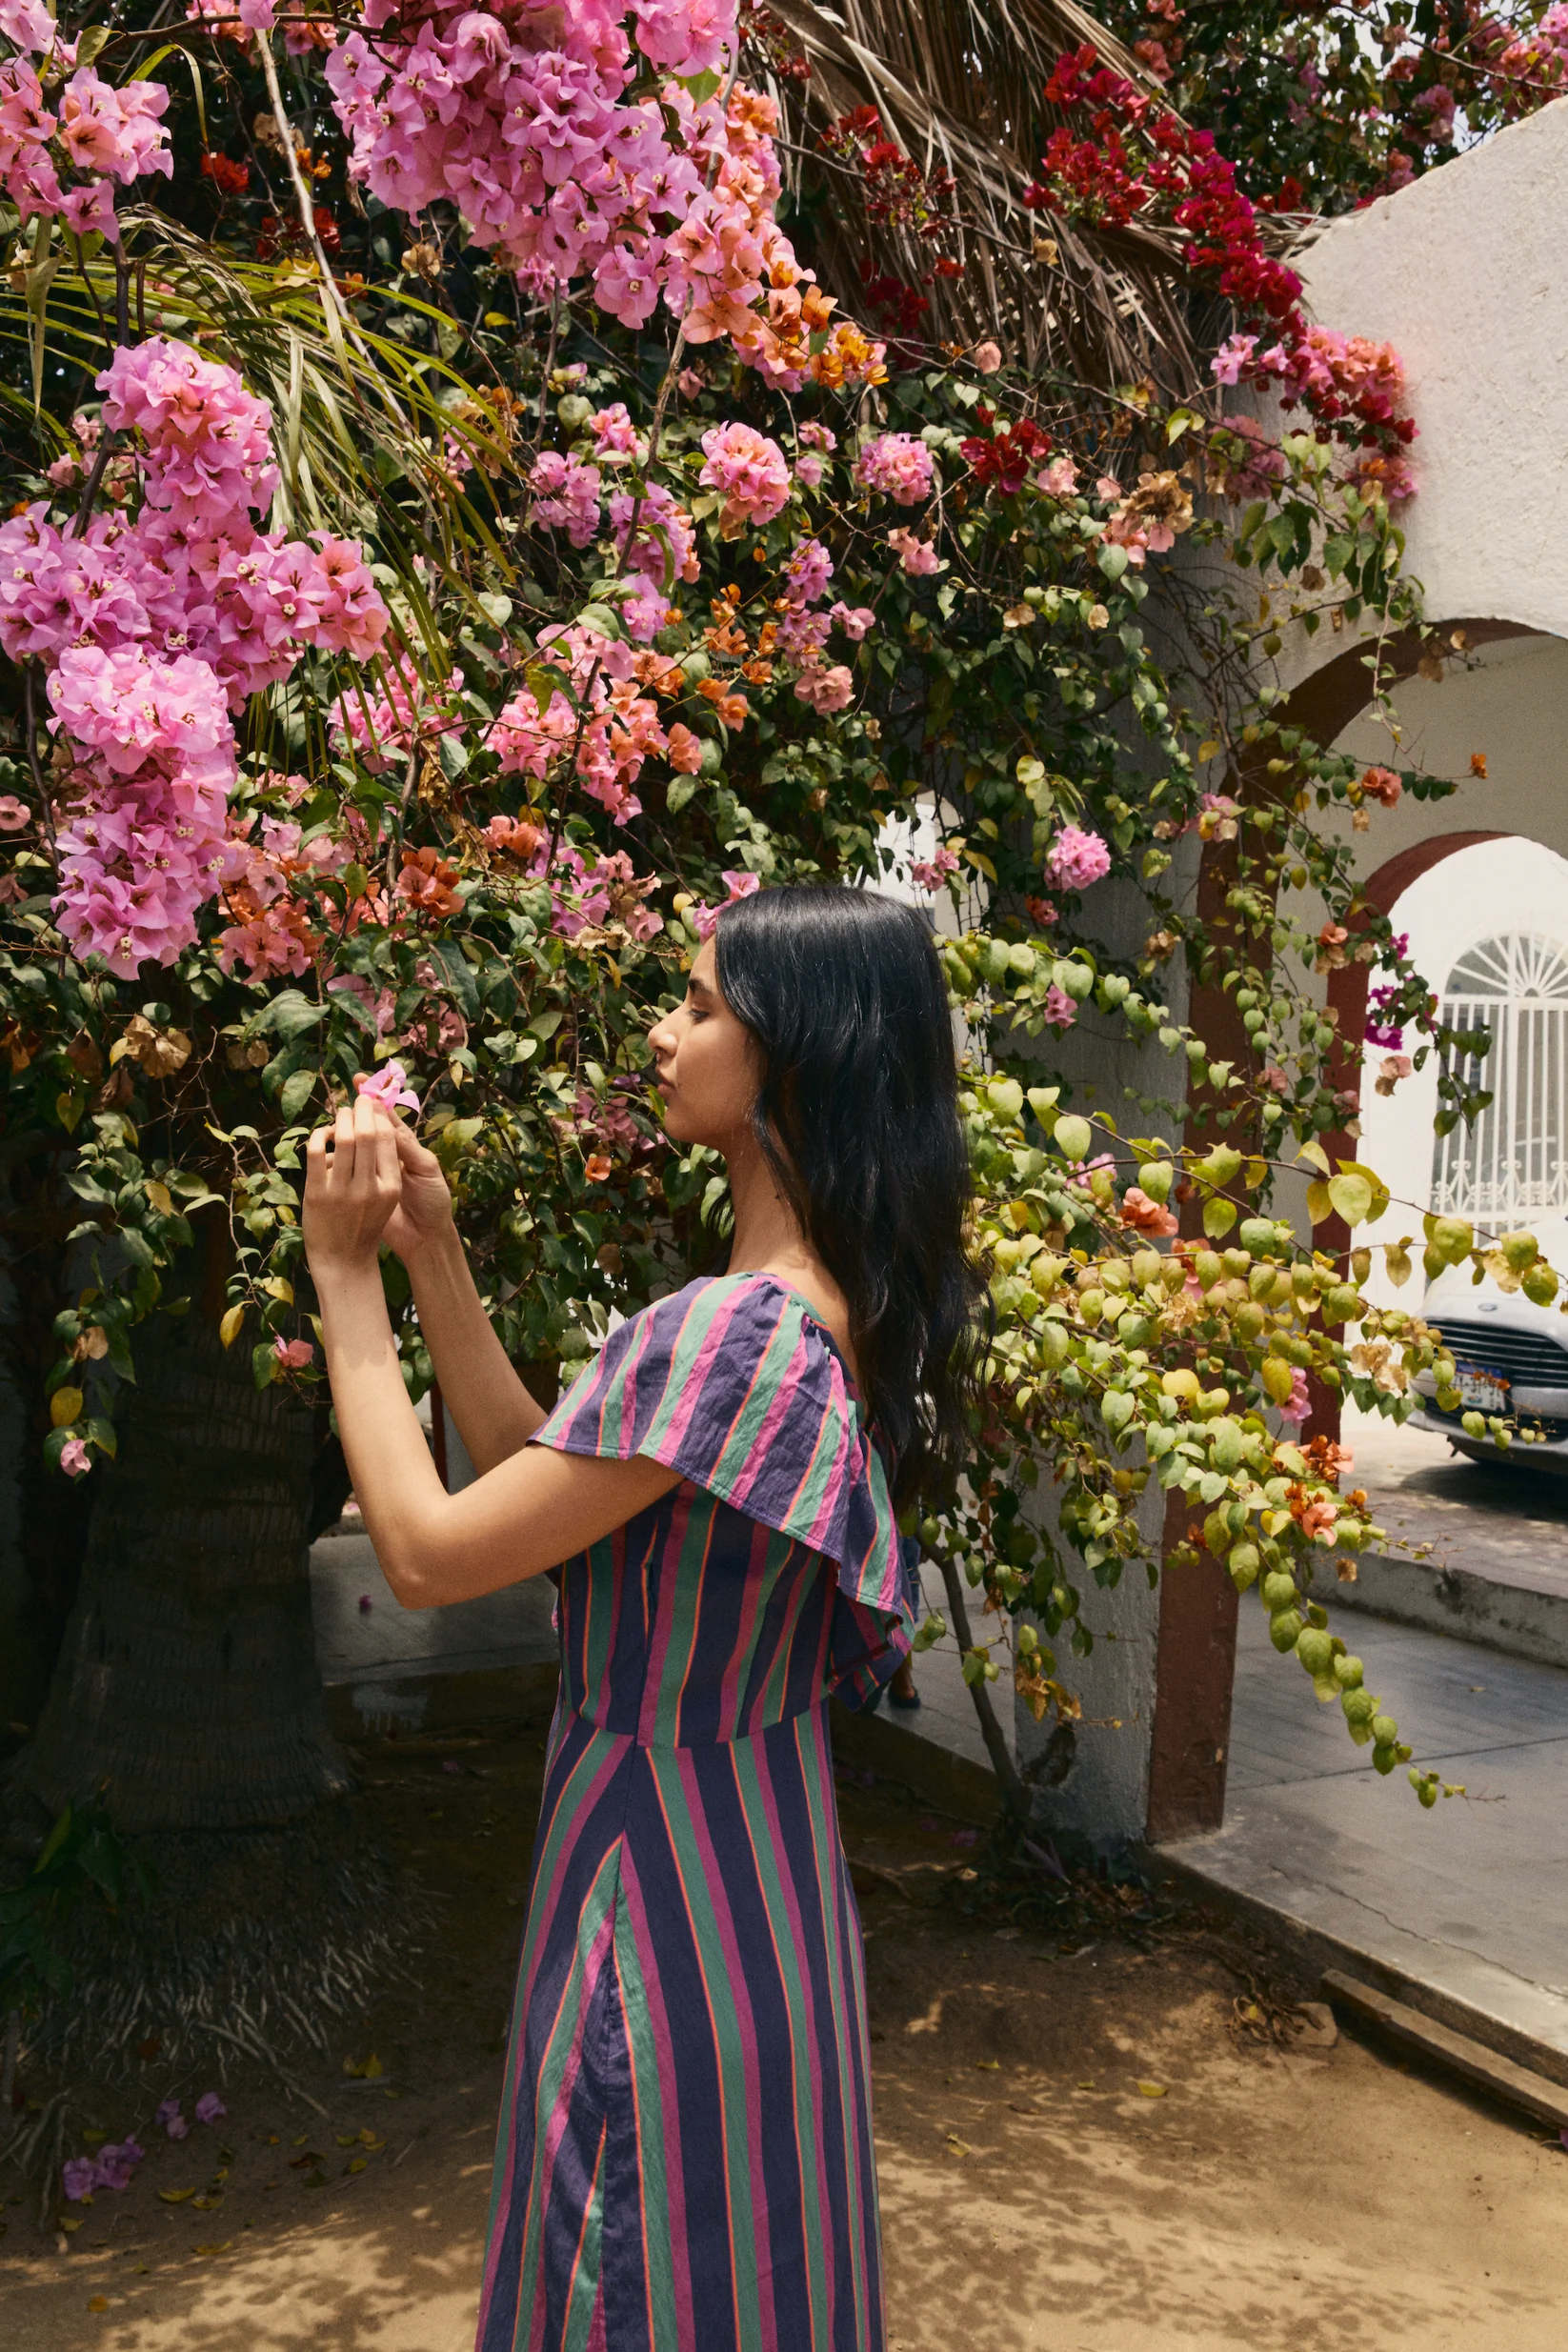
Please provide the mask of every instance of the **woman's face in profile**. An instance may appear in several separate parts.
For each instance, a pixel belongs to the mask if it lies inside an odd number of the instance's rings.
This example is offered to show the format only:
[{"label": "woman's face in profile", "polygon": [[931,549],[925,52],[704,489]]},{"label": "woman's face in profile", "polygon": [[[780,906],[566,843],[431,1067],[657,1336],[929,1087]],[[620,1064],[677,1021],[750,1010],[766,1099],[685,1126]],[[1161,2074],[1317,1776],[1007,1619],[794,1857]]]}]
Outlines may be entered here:
[{"label": "woman's face in profile", "polygon": [[718,987],[714,943],[712,937],[703,944],[689,974],[686,999],[678,1009],[653,1025],[649,1034],[656,1084],[665,1104],[665,1129],[673,1140],[727,1150],[732,1140],[750,1136],[750,1115],[760,1084],[760,1056],[755,1039],[726,1003]]}]

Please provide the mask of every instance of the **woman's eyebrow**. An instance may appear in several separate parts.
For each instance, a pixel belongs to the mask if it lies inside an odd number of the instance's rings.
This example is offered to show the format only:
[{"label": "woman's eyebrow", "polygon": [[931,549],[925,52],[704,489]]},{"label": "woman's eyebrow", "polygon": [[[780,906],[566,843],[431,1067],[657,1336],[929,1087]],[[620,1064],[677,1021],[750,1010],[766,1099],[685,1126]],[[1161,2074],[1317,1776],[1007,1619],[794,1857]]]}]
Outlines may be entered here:
[{"label": "woman's eyebrow", "polygon": [[693,974],[688,978],[688,995],[694,996],[712,997],[713,992],[704,980]]}]

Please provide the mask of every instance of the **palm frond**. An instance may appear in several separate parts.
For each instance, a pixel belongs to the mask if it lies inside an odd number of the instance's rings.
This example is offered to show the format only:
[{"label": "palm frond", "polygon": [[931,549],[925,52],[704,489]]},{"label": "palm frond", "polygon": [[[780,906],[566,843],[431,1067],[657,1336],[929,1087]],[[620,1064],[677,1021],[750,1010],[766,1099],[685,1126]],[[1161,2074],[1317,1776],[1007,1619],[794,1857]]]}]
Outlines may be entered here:
[{"label": "palm frond", "polygon": [[[1032,213],[1021,199],[1056,116],[1041,92],[1061,53],[1091,42],[1105,62],[1157,96],[1136,60],[1075,0],[843,0],[834,9],[813,0],[766,0],[804,53],[812,70],[806,82],[769,69],[766,45],[754,38],[748,61],[780,102],[789,177],[803,206],[813,262],[847,307],[860,308],[866,275],[887,273],[924,292],[931,339],[972,344],[995,335],[1032,375],[1058,370],[1081,383],[1108,387],[1150,378],[1173,392],[1190,390],[1196,369],[1177,235],[1160,231],[1098,229]],[[952,175],[955,226],[946,242],[964,267],[956,278],[932,277],[932,246],[915,227],[868,217],[860,175],[824,156],[820,134],[856,108],[874,106],[888,133],[922,169]]]},{"label": "palm frond", "polygon": [[[502,455],[467,418],[488,372],[482,362],[465,372],[462,331],[448,314],[401,291],[386,308],[418,315],[453,345],[450,358],[371,324],[333,332],[310,269],[252,262],[204,240],[152,209],[127,208],[121,218],[134,271],[130,317],[138,333],[166,332],[232,365],[272,409],[283,478],[272,521],[289,532],[332,531],[371,540],[396,575],[416,626],[393,633],[419,658],[421,568],[472,594],[511,583],[514,569],[509,544],[493,529],[493,513],[469,500],[442,463],[443,445],[453,432],[482,458]],[[23,378],[39,339],[52,384],[59,370],[78,396],[108,360],[117,289],[112,254],[101,253],[75,269],[61,268],[40,302],[0,280],[0,350],[10,345],[17,358],[0,373]],[[46,409],[30,420],[39,441],[58,447],[61,429]],[[449,651],[433,642],[425,648],[432,674],[444,675]],[[8,403],[20,420],[23,397],[8,387]]]}]

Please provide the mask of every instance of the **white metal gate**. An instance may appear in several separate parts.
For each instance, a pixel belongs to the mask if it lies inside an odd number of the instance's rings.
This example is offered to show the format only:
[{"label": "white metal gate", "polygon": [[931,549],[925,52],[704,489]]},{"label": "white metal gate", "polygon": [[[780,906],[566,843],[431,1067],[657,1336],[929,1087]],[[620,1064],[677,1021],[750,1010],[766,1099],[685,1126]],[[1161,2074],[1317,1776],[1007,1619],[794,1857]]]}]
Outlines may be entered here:
[{"label": "white metal gate", "polygon": [[1568,944],[1538,934],[1512,933],[1487,939],[1467,952],[1450,973],[1439,1018],[1457,1030],[1488,1029],[1492,1046],[1485,1057],[1449,1056],[1469,1087],[1490,1092],[1494,1099],[1475,1121],[1435,1140],[1431,1200],[1435,1213],[1483,1218],[1495,1226],[1526,1221],[1568,1207]]}]

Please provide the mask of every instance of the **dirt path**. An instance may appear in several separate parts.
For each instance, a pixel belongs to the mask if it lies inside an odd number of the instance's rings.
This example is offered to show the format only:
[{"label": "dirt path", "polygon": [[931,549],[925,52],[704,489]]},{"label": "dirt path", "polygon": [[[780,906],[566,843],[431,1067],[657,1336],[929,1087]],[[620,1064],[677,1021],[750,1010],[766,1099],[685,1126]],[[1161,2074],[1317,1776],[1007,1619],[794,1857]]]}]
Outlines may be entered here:
[{"label": "dirt path", "polygon": [[[1568,2201],[1568,2156],[1544,2135],[1347,2037],[1323,2053],[1280,2052],[1236,2036],[1236,1979],[1184,1924],[1130,1939],[1093,1922],[1014,1929],[927,1903],[940,1877],[968,1862],[953,1832],[895,1788],[852,1786],[843,1802],[866,1925],[892,2342],[901,2352],[1562,2352],[1568,2322],[1561,2246]],[[93,2121],[115,2136],[134,2124],[151,2153],[130,2189],[66,2211],[80,2227],[38,2236],[30,2204],[7,2202],[0,2252],[0,2343],[30,2352],[470,2352],[489,2180],[493,2107],[542,1749],[533,1728],[503,1739],[377,1746],[365,1757],[385,1830],[439,1900],[441,1923],[424,1957],[424,1997],[394,1996],[302,2081],[327,2116],[259,2083],[231,2083],[225,2119],[174,2145],[147,2127],[163,2081],[131,2102],[104,2101]],[[369,2081],[340,2071],[374,2052],[384,2072]]]}]

